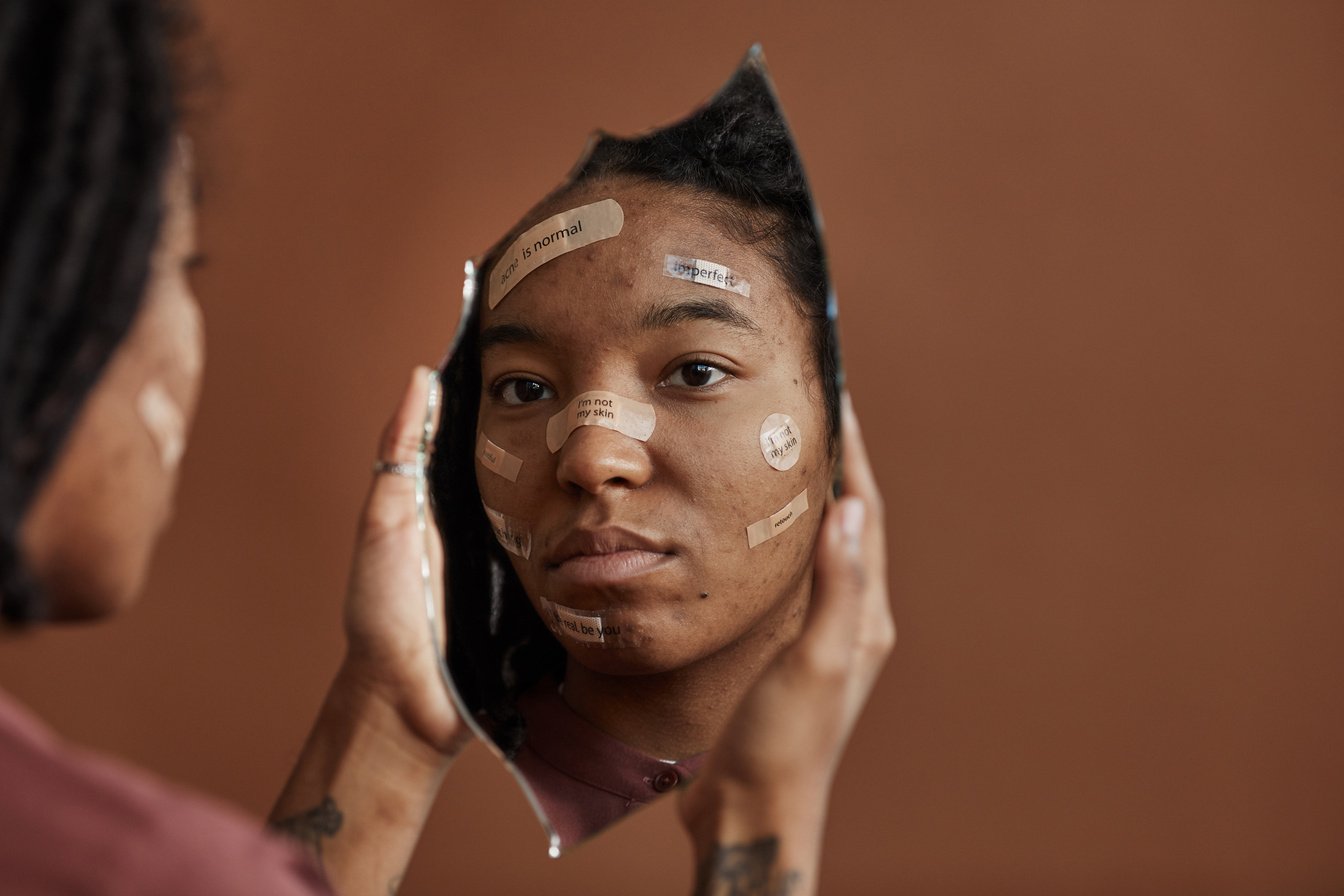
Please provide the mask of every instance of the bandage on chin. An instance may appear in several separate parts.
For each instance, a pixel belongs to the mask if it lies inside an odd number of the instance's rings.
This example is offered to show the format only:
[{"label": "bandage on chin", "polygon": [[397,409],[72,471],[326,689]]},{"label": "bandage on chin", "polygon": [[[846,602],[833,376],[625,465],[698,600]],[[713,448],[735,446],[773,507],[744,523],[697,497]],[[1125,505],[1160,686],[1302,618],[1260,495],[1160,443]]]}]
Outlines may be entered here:
[{"label": "bandage on chin", "polygon": [[540,600],[541,614],[546,625],[561,641],[590,647],[609,648],[638,646],[646,640],[630,617],[629,613],[618,608],[610,608],[597,611],[581,610],[562,606],[542,596]]},{"label": "bandage on chin", "polygon": [[573,430],[581,426],[599,426],[616,431],[639,441],[647,441],[653,433],[656,421],[654,409],[651,405],[604,391],[589,391],[576,396],[567,407],[550,418],[547,425],[546,437],[548,450],[554,454],[562,447]]}]

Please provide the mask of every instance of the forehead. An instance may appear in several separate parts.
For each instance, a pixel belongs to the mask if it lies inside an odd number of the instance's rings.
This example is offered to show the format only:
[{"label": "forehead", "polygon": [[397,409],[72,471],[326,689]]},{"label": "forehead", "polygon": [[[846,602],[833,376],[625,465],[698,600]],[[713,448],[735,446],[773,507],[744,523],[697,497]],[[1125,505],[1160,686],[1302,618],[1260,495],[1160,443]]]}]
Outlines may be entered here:
[{"label": "forehead", "polygon": [[[482,307],[482,326],[597,315],[609,325],[622,327],[647,317],[651,306],[692,299],[727,306],[745,315],[764,329],[801,320],[786,286],[769,259],[755,246],[741,244],[716,223],[712,198],[698,196],[685,190],[637,181],[619,180],[590,183],[536,209],[524,223],[529,227],[565,211],[612,198],[619,204],[625,219],[618,234],[551,259],[524,276],[494,308]],[[697,281],[690,280],[689,268],[700,271]],[[668,275],[669,267],[680,276]]]}]

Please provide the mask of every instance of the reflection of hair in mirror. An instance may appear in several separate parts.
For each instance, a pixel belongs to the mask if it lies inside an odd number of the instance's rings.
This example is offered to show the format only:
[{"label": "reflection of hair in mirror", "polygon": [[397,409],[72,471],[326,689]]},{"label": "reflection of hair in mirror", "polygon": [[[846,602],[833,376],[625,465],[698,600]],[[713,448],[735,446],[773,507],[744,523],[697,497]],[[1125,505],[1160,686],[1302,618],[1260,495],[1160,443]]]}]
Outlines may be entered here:
[{"label": "reflection of hair in mirror", "polygon": [[0,16],[0,63],[7,88],[0,125],[0,364],[4,382],[0,394],[0,613],[11,624],[32,621],[45,613],[39,589],[24,566],[19,549],[21,520],[56,458],[84,400],[133,321],[141,301],[162,216],[162,181],[170,156],[177,115],[172,88],[172,62],[164,50],[183,26],[184,15],[152,2],[95,3],[8,2]]},{"label": "reflection of hair in mirror", "polygon": [[[541,204],[548,207],[581,184],[629,177],[689,192],[709,220],[742,245],[751,245],[773,264],[794,295],[798,312],[811,326],[816,367],[829,421],[828,443],[835,449],[839,425],[838,363],[834,329],[829,318],[829,282],[809,190],[794,144],[757,57],[752,56],[712,101],[681,122],[632,140],[603,134],[567,181]],[[515,699],[545,677],[562,680],[566,654],[534,612],[512,568],[486,523],[474,471],[475,425],[479,414],[480,354],[477,333],[481,302],[477,302],[463,332],[462,342],[443,370],[445,404],[431,473],[440,526],[448,551],[447,587],[453,604],[448,651],[453,678],[464,700],[506,754],[512,756],[524,740],[524,728]],[[499,255],[538,217],[535,209],[488,253],[479,269],[487,277]]]}]

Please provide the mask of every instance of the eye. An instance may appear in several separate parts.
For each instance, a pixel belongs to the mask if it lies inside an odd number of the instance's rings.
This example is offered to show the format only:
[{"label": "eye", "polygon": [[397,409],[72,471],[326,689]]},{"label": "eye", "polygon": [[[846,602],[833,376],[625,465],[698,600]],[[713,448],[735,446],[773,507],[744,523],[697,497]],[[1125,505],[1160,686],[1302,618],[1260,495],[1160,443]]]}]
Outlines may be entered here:
[{"label": "eye", "polygon": [[687,362],[681,365],[659,385],[668,385],[701,389],[715,385],[727,378],[730,374],[713,364],[703,360]]},{"label": "eye", "polygon": [[546,385],[538,381],[522,377],[512,377],[497,381],[491,388],[490,394],[493,399],[505,405],[520,405],[554,397],[554,392]]}]

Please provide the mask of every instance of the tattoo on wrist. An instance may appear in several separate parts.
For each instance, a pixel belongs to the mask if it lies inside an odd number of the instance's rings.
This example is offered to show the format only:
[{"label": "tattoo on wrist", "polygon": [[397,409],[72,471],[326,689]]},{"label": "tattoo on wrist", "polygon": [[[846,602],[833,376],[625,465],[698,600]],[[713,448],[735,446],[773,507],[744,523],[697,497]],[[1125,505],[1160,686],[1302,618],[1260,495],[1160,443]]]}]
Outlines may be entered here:
[{"label": "tattoo on wrist", "polygon": [[323,841],[335,836],[342,826],[344,817],[333,799],[328,794],[317,806],[292,816],[272,822],[270,826],[273,830],[293,838],[306,846],[321,866]]},{"label": "tattoo on wrist", "polygon": [[787,896],[795,892],[801,878],[799,871],[777,868],[779,845],[778,837],[768,836],[746,844],[714,845],[713,851],[699,867],[694,892],[697,896]]}]

